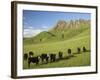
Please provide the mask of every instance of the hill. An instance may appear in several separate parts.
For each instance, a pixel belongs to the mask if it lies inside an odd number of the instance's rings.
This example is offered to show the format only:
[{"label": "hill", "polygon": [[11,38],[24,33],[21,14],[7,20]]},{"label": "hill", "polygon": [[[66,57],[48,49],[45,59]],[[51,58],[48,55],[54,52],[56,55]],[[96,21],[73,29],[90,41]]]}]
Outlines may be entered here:
[{"label": "hill", "polygon": [[79,19],[81,20],[75,20],[67,21],[59,20],[55,26],[53,26],[55,27],[47,31],[44,31],[35,36],[31,38],[24,38],[24,44],[35,44],[39,43],[52,42],[66,40],[78,35],[79,34],[85,31],[90,28],[90,20],[85,20]]}]

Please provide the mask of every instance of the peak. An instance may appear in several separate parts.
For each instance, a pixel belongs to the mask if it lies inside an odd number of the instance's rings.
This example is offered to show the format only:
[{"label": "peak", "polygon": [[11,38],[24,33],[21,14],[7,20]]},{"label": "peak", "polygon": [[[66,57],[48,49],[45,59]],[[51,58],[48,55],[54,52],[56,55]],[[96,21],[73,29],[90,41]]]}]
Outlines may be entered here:
[{"label": "peak", "polygon": [[63,20],[59,20],[54,28],[54,30],[62,30],[72,28],[78,28],[84,25],[89,25],[90,21],[91,20],[78,19],[80,20],[73,20],[67,21]]},{"label": "peak", "polygon": [[55,29],[63,29],[66,25],[66,21],[62,20],[59,20],[56,25]]}]

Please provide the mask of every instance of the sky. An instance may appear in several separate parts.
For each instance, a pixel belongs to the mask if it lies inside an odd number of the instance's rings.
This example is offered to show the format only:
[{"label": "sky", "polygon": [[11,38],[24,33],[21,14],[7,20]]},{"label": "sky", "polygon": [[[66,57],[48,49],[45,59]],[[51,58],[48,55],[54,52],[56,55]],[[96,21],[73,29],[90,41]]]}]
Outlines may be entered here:
[{"label": "sky", "polygon": [[32,37],[43,31],[46,31],[50,29],[55,26],[58,21],[61,20],[69,21],[70,20],[76,20],[80,19],[89,20],[91,19],[91,17],[90,13],[82,13],[68,12],[61,12],[47,11],[41,11],[27,10],[23,10],[23,21],[24,33],[24,37]]}]

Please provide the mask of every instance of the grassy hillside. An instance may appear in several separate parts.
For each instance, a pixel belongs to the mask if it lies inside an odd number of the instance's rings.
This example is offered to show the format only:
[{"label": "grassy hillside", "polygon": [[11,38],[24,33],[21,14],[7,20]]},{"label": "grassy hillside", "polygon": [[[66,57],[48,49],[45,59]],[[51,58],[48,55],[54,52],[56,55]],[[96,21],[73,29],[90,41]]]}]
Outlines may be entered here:
[{"label": "grassy hillside", "polygon": [[[55,29],[48,31],[44,31],[35,36],[36,37],[30,38],[24,38],[24,43],[25,45],[30,44],[39,44],[37,43],[41,44],[39,43],[53,42],[66,40],[78,35],[85,31],[90,29],[91,28],[87,25],[83,26],[85,25],[82,25],[78,28],[73,28],[65,29],[61,30]],[[89,34],[90,34],[90,33],[89,32]]]},{"label": "grassy hillside", "polygon": [[36,53],[35,55],[37,55],[45,52],[46,53],[53,52],[54,53],[58,53],[56,52],[61,51],[66,52],[68,48],[70,48],[74,51],[73,52],[75,51],[77,47],[81,47],[86,46],[88,50],[89,48],[90,50],[90,36],[88,35],[83,36],[79,37],[78,36],[85,34],[87,33],[83,33],[81,34],[80,34],[76,36],[75,35],[75,39],[74,36],[72,39],[61,41],[54,42],[50,42],[38,44],[34,44],[24,45],[24,52],[25,52],[29,53],[27,52],[32,51]]},{"label": "grassy hillside", "polygon": [[[41,55],[41,53],[46,53],[48,54],[53,53],[57,54],[57,58],[58,56],[58,52],[61,51],[64,53],[63,57],[69,56],[68,55],[67,51],[69,48],[72,49],[72,52],[75,57],[70,58],[72,59],[67,59],[56,62],[45,64],[40,63],[42,62],[38,63],[41,64],[37,66],[34,64],[31,65],[31,68],[44,68],[61,67],[67,67],[84,66],[89,66],[91,64],[90,57],[90,52],[85,52],[87,53],[82,52],[82,54],[75,54],[77,51],[77,47],[80,47],[82,49],[83,46],[85,46],[87,50],[90,50],[90,33],[91,35],[90,31],[90,27],[91,26],[83,24],[85,25],[80,25],[80,27],[76,28],[72,27],[74,28],[64,29],[62,30],[58,29],[54,29],[47,31],[42,32],[34,37],[33,38],[25,39],[24,40],[24,53],[28,53],[29,51],[33,51],[35,53],[34,56]],[[23,61],[23,67],[24,69],[28,69],[28,66],[27,61]]]},{"label": "grassy hillside", "polygon": [[[86,31],[74,37],[68,40],[54,42],[50,42],[38,44],[33,45],[35,44],[24,45],[24,52],[27,53],[25,52],[29,53],[27,52],[32,51],[35,53],[34,56],[41,55],[41,53],[48,53],[46,54],[53,53],[58,54],[59,51],[62,51],[64,53],[63,57],[64,57],[68,56],[67,49],[70,48],[72,49],[72,52],[73,54],[77,52],[77,47],[83,48],[81,47],[85,46],[89,51],[90,49],[90,36],[86,34],[90,33],[88,32],[87,31],[89,30],[86,30]],[[82,66],[89,66],[91,62],[90,61],[90,52],[86,52],[88,53],[83,53],[78,55],[74,55],[77,57],[74,57],[68,60],[66,60],[68,59],[57,62],[46,64],[45,64],[37,66],[35,64],[31,65],[31,68],[47,68],[45,67],[49,68],[52,67],[50,68],[55,67],[67,67]],[[23,68],[26,69],[28,68],[27,62],[25,61],[24,60]],[[41,62],[39,63],[41,64]]]}]

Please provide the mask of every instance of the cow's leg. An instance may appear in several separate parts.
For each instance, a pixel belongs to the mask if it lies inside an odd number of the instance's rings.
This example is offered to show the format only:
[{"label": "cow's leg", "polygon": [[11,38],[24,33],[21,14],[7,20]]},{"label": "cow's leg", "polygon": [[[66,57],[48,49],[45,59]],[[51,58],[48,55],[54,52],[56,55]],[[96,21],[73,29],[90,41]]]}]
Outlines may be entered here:
[{"label": "cow's leg", "polygon": [[44,57],[42,57],[42,64],[44,61]]},{"label": "cow's leg", "polygon": [[53,63],[55,60],[56,59],[53,59]]},{"label": "cow's leg", "polygon": [[44,61],[43,57],[42,59],[42,63]]},{"label": "cow's leg", "polygon": [[39,62],[37,60],[36,64],[37,66]]},{"label": "cow's leg", "polygon": [[51,63],[52,61],[52,56],[51,58]]},{"label": "cow's leg", "polygon": [[48,63],[48,56],[46,59],[46,63]]},{"label": "cow's leg", "polygon": [[53,57],[53,62],[55,62],[55,57]]},{"label": "cow's leg", "polygon": [[32,62],[28,61],[28,68],[30,68],[30,63]]}]

